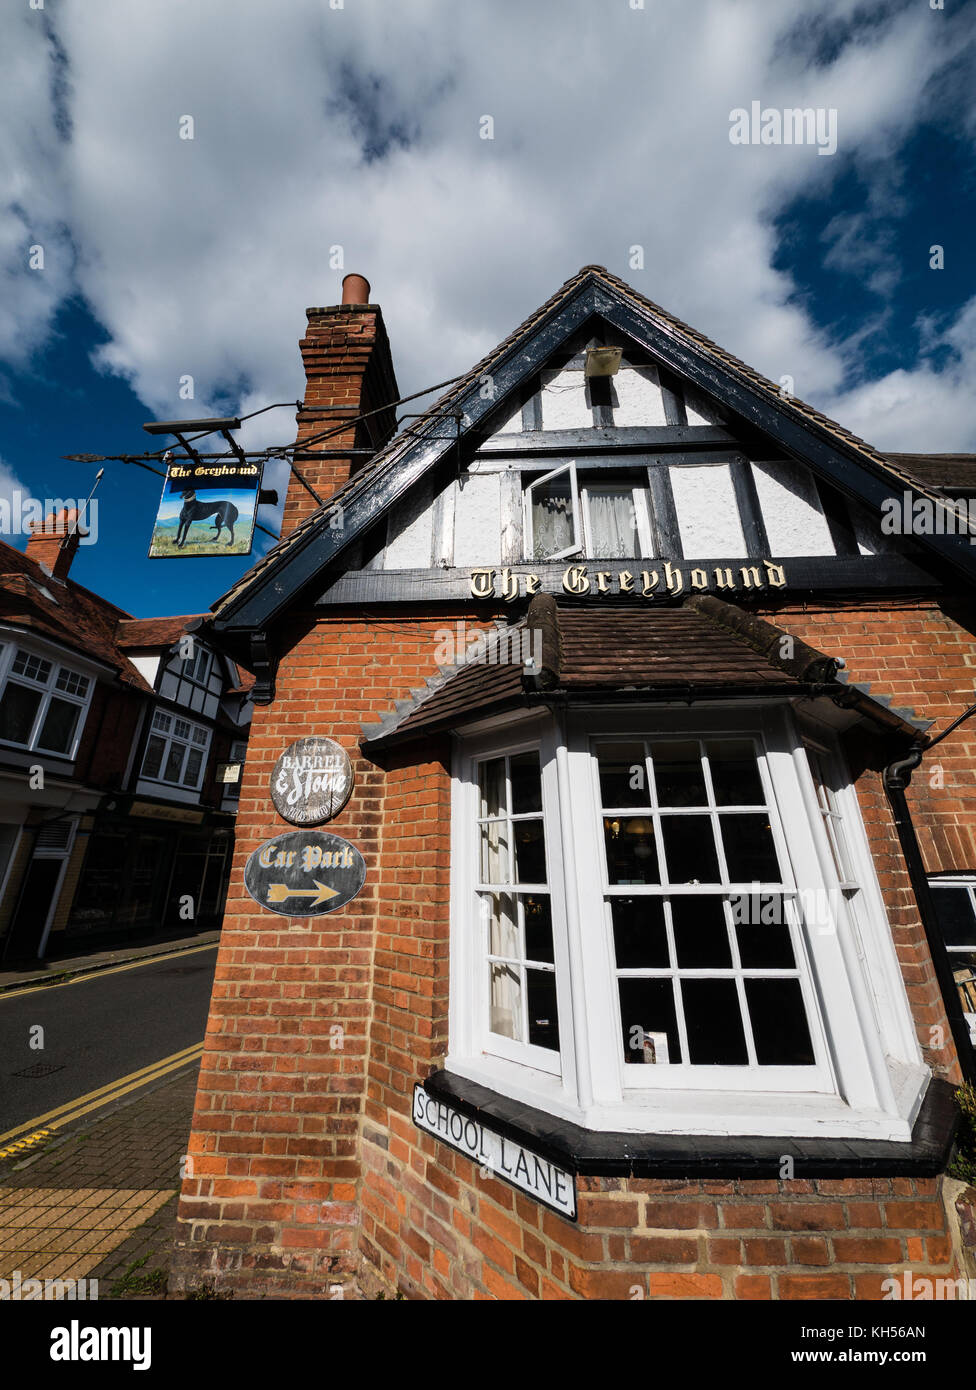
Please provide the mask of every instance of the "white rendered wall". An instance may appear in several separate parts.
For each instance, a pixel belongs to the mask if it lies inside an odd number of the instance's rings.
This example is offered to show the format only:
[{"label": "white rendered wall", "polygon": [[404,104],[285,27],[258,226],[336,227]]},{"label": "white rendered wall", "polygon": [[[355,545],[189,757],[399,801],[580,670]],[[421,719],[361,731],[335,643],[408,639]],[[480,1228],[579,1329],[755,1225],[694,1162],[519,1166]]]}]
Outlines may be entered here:
[{"label": "white rendered wall", "polygon": [[397,569],[429,568],[431,564],[432,544],[432,499],[430,483],[420,483],[409,495],[403,505],[391,514],[389,536],[383,568],[388,570]]},{"label": "white rendered wall", "polygon": [[833,555],[835,551],[828,524],[821,507],[812,476],[808,470],[790,461],[765,462],[751,464],[762,514],[772,555],[776,557]]},{"label": "white rendered wall", "polygon": [[160,655],[130,655],[128,659],[139,672],[151,688],[155,688],[155,682],[160,662]]},{"label": "white rendered wall", "polygon": [[670,474],[683,551],[686,559],[745,557],[747,553],[730,471],[727,463],[708,466],[671,466]]},{"label": "white rendered wall", "polygon": [[614,409],[614,426],[658,426],[667,424],[663,399],[656,368],[651,366],[635,368],[622,367],[615,376],[610,379],[616,398]]},{"label": "white rendered wall", "polygon": [[565,369],[561,371],[548,371],[541,374],[542,429],[556,430],[593,427],[593,411],[587,402],[586,379],[582,369]]},{"label": "white rendered wall", "polygon": [[468,473],[462,486],[456,486],[455,498],[454,564],[459,567],[500,564],[501,548],[500,482],[498,474],[474,474]]}]

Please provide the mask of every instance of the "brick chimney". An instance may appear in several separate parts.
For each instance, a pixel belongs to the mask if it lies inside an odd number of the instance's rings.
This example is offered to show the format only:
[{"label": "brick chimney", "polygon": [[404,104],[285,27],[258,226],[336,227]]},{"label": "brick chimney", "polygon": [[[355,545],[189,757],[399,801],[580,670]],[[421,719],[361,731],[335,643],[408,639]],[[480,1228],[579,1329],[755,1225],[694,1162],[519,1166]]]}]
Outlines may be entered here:
[{"label": "brick chimney", "polygon": [[88,533],[77,525],[79,514],[77,509],[62,510],[56,515],[52,512],[40,523],[32,523],[32,532],[26,548],[27,556],[42,565],[57,579],[64,580],[67,576],[83,535]]},{"label": "brick chimney", "polygon": [[[380,307],[369,302],[370,285],[361,275],[345,275],[341,305],[307,309],[308,330],[300,345],[306,377],[306,391],[297,422],[295,465],[324,501],[368,461],[368,454],[341,456],[342,448],[367,448],[374,451],[383,446],[395,431],[395,411],[391,404],[399,395],[387,336]],[[314,500],[293,475],[289,481],[281,534],[286,534],[317,507]],[[302,450],[303,441],[374,409],[382,412]]]}]

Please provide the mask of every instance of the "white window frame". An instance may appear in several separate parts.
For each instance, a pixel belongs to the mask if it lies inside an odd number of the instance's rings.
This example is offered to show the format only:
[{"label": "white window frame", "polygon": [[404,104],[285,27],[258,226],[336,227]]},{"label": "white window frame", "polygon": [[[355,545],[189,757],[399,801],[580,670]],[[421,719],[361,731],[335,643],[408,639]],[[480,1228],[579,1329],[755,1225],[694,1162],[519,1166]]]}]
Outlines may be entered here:
[{"label": "white window frame", "polygon": [[[558,466],[541,477],[533,480],[524,490],[524,533],[526,537],[526,558],[542,560],[549,562],[570,556],[581,554],[583,547],[583,536],[576,465],[575,459]],[[532,493],[538,488],[564,473],[568,473],[570,481],[574,542],[568,547],[545,557],[535,557],[534,552],[534,539],[532,517]]]},{"label": "white window frame", "polygon": [[[207,688],[211,672],[213,668],[213,652],[203,644],[194,639],[194,655],[181,660],[177,675],[195,685]],[[193,670],[199,662],[202,656],[205,660],[202,675],[195,674]]]},{"label": "white window frame", "polygon": [[[182,713],[156,706],[153,710],[139,773],[140,780],[169,788],[190,792],[199,792],[205,778],[212,739],[212,730],[206,726],[188,718]],[[164,777],[162,773],[168,763],[171,744],[177,744],[185,749],[181,769],[181,775],[186,765],[188,751],[195,749],[201,753],[201,763],[196,783],[190,783],[183,780],[173,781]],[[152,738],[163,740],[164,748],[160,763],[160,775],[154,776],[144,771]],[[156,716],[164,716],[171,721],[171,728],[167,731],[155,728]],[[177,719],[189,725],[189,734],[185,737],[176,733],[173,727]],[[193,739],[193,730],[202,732],[207,736],[204,742]]]},{"label": "white window frame", "polygon": [[[506,717],[476,725],[456,749],[452,817],[452,912],[449,1070],[591,1130],[651,1133],[850,1137],[907,1141],[930,1078],[921,1053],[854,787],[840,778],[835,795],[857,886],[839,884],[804,744],[792,716],[782,705],[769,702],[735,708],[602,710],[561,716]],[[800,1068],[741,1067],[626,1067],[623,1060],[602,844],[602,829],[593,738],[645,739],[675,737],[753,737],[762,751],[761,771],[780,859],[793,876],[784,888],[817,892],[828,905],[826,920],[805,924],[800,942],[804,996],[810,1011],[816,1066]],[[555,953],[560,1041],[560,1073],[535,1069],[527,1057],[504,1056],[485,1040],[485,1014],[478,1001],[477,917],[474,902],[477,802],[476,762],[486,757],[519,751],[532,744],[540,749]],[[829,732],[821,730],[817,742],[837,758]]]},{"label": "white window frame", "polygon": [[[25,743],[0,738],[0,746],[73,762],[76,758],[96,684],[96,678],[90,670],[61,661],[58,656],[42,649],[39,644],[24,641],[16,634],[4,635],[0,647],[0,700],[11,683],[39,693],[41,697],[34,719],[29,740]],[[45,748],[38,742],[53,698],[75,706],[78,714],[71,743],[67,750],[62,751]],[[44,682],[13,672],[13,664],[19,651],[50,664],[51,670]],[[62,673],[87,681],[86,693],[81,696],[57,688],[56,682]]]},{"label": "white window frame", "polygon": [[[572,556],[594,559],[606,558],[595,556],[589,509],[589,480],[579,483],[577,460],[570,460],[529,483],[523,490],[525,553],[525,561],[552,562]],[[533,492],[558,476],[567,473],[570,481],[574,544],[547,556],[535,556],[532,512]],[[650,558],[654,552],[650,512],[650,483],[637,481],[632,478],[617,479],[615,469],[606,471],[606,480],[630,491],[635,520],[635,527],[642,555],[627,558]]]},{"label": "white window frame", "polygon": [[[961,871],[961,872],[928,877],[929,891],[936,892],[941,888],[962,888],[968,890],[971,910],[976,921],[976,873]],[[972,1045],[976,1049],[976,1013],[969,1008],[961,986],[957,980],[956,984],[960,994],[963,1016],[968,1026]],[[951,959],[954,954],[961,957],[976,955],[976,945],[953,945],[946,938],[940,923],[940,930],[945,948]],[[961,960],[959,968],[967,968],[966,962]]]}]

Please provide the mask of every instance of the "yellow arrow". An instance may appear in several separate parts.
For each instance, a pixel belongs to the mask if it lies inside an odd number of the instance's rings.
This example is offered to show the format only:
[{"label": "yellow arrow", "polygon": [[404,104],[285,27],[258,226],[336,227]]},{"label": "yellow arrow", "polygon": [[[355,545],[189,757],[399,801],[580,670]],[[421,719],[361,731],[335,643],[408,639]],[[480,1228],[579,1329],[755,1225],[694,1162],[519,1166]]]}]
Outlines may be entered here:
[{"label": "yellow arrow", "polygon": [[313,880],[316,888],[302,889],[291,888],[286,883],[273,883],[269,885],[267,899],[268,903],[279,903],[292,896],[300,896],[311,897],[314,901],[309,905],[313,907],[333,896],[337,896],[339,891],[321,883],[317,880]]}]

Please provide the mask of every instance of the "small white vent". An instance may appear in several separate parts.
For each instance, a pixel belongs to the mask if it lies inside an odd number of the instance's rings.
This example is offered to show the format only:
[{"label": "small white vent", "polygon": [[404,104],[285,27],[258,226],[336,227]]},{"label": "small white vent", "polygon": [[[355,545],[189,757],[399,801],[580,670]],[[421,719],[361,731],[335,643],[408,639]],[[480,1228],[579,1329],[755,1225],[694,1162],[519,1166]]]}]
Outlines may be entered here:
[{"label": "small white vent", "polygon": [[67,818],[50,822],[41,826],[38,831],[34,848],[35,852],[43,851],[49,853],[66,852],[70,844],[74,824],[72,819]]}]

